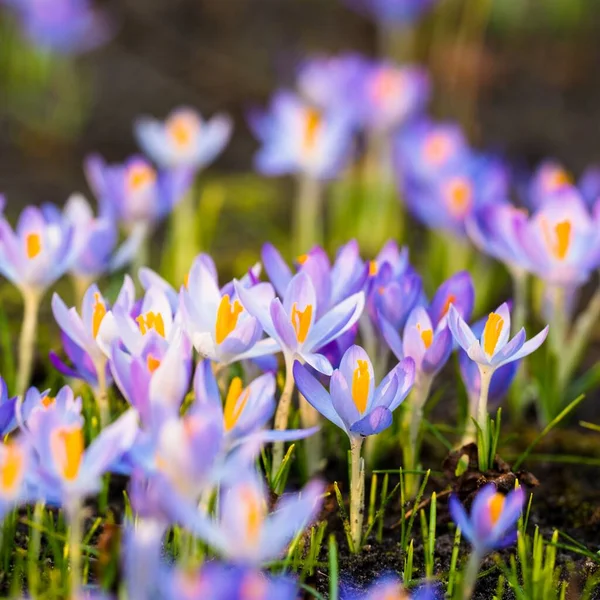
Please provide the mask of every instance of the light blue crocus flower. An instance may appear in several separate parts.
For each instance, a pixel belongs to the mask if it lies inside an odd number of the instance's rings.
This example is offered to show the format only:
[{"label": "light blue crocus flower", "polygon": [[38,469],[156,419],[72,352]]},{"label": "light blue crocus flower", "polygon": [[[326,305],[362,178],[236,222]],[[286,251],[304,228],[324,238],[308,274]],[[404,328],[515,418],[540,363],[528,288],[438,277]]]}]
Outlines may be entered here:
[{"label": "light blue crocus flower", "polygon": [[392,424],[392,412],[400,405],[407,395],[414,381],[415,369],[414,361],[409,358],[403,360],[385,376],[379,385],[375,386],[373,367],[369,358],[364,350],[358,346],[353,346],[343,355],[339,370],[334,371],[331,377],[329,393],[322,385],[299,361],[294,364],[294,377],[298,388],[310,404],[324,416],[343,430],[350,438],[378,434]]},{"label": "light blue crocus flower", "polygon": [[34,470],[36,466],[31,445],[27,439],[20,437],[19,438],[0,443],[0,519],[3,520],[8,513],[18,506],[38,500],[38,493],[35,482]]},{"label": "light blue crocus flower", "polygon": [[4,216],[0,215],[0,273],[15,285],[25,294],[41,294],[70,268],[72,263],[74,228],[66,219],[57,219],[55,209],[28,206],[22,212],[14,232]]},{"label": "light blue crocus flower", "polygon": [[161,168],[175,168],[182,167],[198,170],[203,168],[213,161],[221,152],[230,139],[232,131],[232,121],[230,117],[224,114],[218,114],[208,120],[203,120],[199,113],[193,109],[184,107],[173,111],[164,122],[146,117],[140,119],[136,122],[135,129],[138,140],[145,153]]},{"label": "light blue crocus flower", "polygon": [[318,298],[310,276],[302,270],[291,279],[281,300],[275,297],[273,288],[268,284],[260,284],[247,290],[236,281],[235,288],[242,305],[259,321],[265,331],[275,343],[275,347],[265,346],[265,351],[275,352],[281,350],[289,363],[296,356],[324,374],[332,374],[332,367],[328,360],[317,351],[346,332],[358,321],[364,306],[364,294],[360,292],[351,296],[340,302],[319,318]]},{"label": "light blue crocus flower", "polygon": [[250,114],[250,126],[262,145],[255,158],[256,169],[263,174],[270,176],[289,174],[304,174],[318,180],[334,178],[347,163],[352,150],[352,134],[351,121],[346,114],[336,111],[324,112],[305,102],[299,97],[289,91],[280,91],[274,96],[269,110],[263,113],[255,111]]},{"label": "light blue crocus flower", "polygon": [[456,495],[451,496],[449,506],[451,516],[465,538],[472,544],[474,553],[481,557],[490,552],[513,544],[516,540],[516,525],[522,511],[525,498],[524,489],[520,487],[512,491],[507,495],[498,492],[494,484],[488,484],[477,492],[469,517]]}]

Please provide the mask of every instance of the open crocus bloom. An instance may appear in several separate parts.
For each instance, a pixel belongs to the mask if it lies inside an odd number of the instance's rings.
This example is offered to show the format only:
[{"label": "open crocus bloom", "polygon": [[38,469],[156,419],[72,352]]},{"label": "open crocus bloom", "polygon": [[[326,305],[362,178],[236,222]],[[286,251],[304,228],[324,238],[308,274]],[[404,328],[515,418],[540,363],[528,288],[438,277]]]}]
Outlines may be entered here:
[{"label": "open crocus bloom", "polygon": [[0,443],[0,519],[4,519],[7,514],[19,504],[37,499],[37,493],[34,480],[34,462],[32,458],[32,450],[28,440],[21,438]]},{"label": "open crocus bloom", "polygon": [[30,206],[22,211],[15,232],[4,217],[0,214],[0,273],[21,290],[42,292],[56,281],[70,268],[73,255],[73,226],[65,219],[56,219],[56,211],[52,209],[45,210]]},{"label": "open crocus bloom", "polygon": [[543,204],[530,219],[520,223],[518,230],[518,238],[532,270],[541,278],[548,283],[565,286],[576,286],[586,282],[591,273],[600,263],[600,204],[596,203],[593,215],[590,214],[585,204],[577,192],[572,187],[555,194],[554,198]]},{"label": "open crocus bloom", "polygon": [[127,314],[131,313],[135,302],[135,290],[133,282],[130,277],[126,276],[116,301],[112,309],[100,291],[96,284],[91,285],[84,294],[81,316],[75,307],[68,308],[58,294],[54,294],[52,300],[52,308],[54,316],[61,330],[71,341],[88,354],[94,365],[104,364],[105,356],[115,340],[119,338],[119,330],[113,314],[113,310],[122,311]]},{"label": "open crocus bloom", "polygon": [[[183,326],[194,346],[201,355],[222,364],[227,364],[262,354],[263,343],[256,345],[262,334],[261,322],[248,311],[240,300],[238,289],[224,292],[220,290],[214,273],[204,260],[196,259],[190,272],[187,285],[182,287],[180,293],[180,303]],[[262,298],[261,302],[268,304],[273,296],[271,287],[266,284],[259,284],[253,288],[253,292]],[[275,345],[271,343],[270,352],[276,351]]]},{"label": "open crocus bloom", "polygon": [[324,486],[320,481],[311,482],[298,494],[286,495],[278,501],[272,514],[268,514],[267,494],[264,486],[256,476],[247,475],[233,484],[221,496],[219,520],[214,520],[199,512],[193,529],[198,536],[204,539],[224,557],[235,564],[260,565],[280,557],[294,537],[313,521],[320,509]]},{"label": "open crocus bloom", "polygon": [[193,109],[184,107],[174,110],[164,122],[146,117],[140,119],[136,122],[135,129],[138,140],[145,153],[157,164],[163,168],[187,167],[196,170],[204,167],[215,159],[229,141],[232,131],[232,121],[230,117],[224,114],[218,114],[208,120],[203,120],[200,114]]},{"label": "open crocus bloom", "polygon": [[510,314],[508,306],[505,302],[495,311],[488,316],[481,336],[478,340],[471,329],[453,306],[450,307],[448,323],[455,340],[467,353],[470,359],[477,363],[481,368],[486,368],[492,371],[504,365],[522,358],[530,354],[540,347],[548,335],[548,326],[530,340],[526,342],[526,335],[524,327],[509,341],[510,329]]},{"label": "open crocus bloom", "polygon": [[255,158],[256,170],[266,175],[274,176],[293,173],[304,173],[318,179],[326,179],[336,176],[345,165],[352,149],[351,138],[352,133],[350,120],[347,115],[337,111],[324,112],[306,103],[299,97],[290,92],[280,91],[274,97],[269,111],[264,113],[255,112],[250,115],[250,124],[256,137],[261,141],[262,146]]},{"label": "open crocus bloom", "polygon": [[527,197],[528,203],[533,209],[539,208],[549,200],[553,199],[556,194],[567,191],[574,186],[574,180],[571,174],[558,162],[554,160],[546,160],[540,164],[533,175],[529,184]]},{"label": "open crocus bloom", "polygon": [[28,436],[32,441],[37,457],[39,476],[38,482],[42,496],[50,503],[58,503],[69,506],[73,503],[78,503],[88,494],[96,493],[101,488],[101,477],[119,457],[123,455],[133,443],[138,431],[137,413],[131,409],[102,431],[86,450],[84,442],[83,425],[79,417],[56,411],[47,411],[40,414],[38,431],[36,436]]},{"label": "open crocus bloom", "polygon": [[306,272],[301,271],[290,280],[282,301],[278,298],[274,298],[274,289],[268,284],[262,284],[246,289],[236,282],[235,288],[243,306],[258,319],[264,330],[277,344],[276,348],[265,347],[271,353],[281,349],[288,360],[297,356],[324,374],[331,374],[332,368],[328,360],[316,351],[336,339],[351,328],[358,321],[364,306],[364,296],[362,292],[353,295],[333,307],[320,318],[316,318],[319,311],[317,295],[311,279]]},{"label": "open crocus bloom", "polygon": [[516,524],[521,514],[525,498],[525,491],[520,487],[511,492],[506,496],[498,492],[494,484],[488,484],[479,491],[473,503],[470,516],[467,515],[462,505],[456,496],[451,496],[449,506],[452,518],[463,534],[471,543],[475,552],[482,556],[493,550],[503,548],[514,543],[516,539]]},{"label": "open crocus bloom", "polygon": [[140,226],[148,230],[172,211],[174,207],[183,197],[191,185],[194,173],[187,169],[175,169],[158,172],[144,159],[136,156],[119,165],[107,165],[101,157],[94,155],[86,159],[85,166],[87,179],[101,206],[101,214],[121,221],[129,227]]},{"label": "open crocus bloom", "polygon": [[309,403],[325,417],[346,432],[349,437],[375,435],[391,425],[393,412],[406,397],[412,386],[415,374],[415,364],[411,358],[404,359],[375,387],[374,373],[371,362],[365,351],[357,346],[351,346],[343,356],[338,370],[334,371],[331,377],[329,394],[315,377],[299,362],[295,362],[293,372],[297,387]]}]

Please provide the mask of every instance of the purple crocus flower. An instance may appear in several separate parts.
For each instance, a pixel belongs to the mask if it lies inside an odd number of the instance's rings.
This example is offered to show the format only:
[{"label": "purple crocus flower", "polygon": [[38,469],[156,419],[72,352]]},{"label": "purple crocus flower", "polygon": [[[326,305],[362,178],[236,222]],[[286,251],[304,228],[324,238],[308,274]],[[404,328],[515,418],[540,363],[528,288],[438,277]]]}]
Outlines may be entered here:
[{"label": "purple crocus flower", "polygon": [[230,562],[241,565],[258,566],[280,557],[293,539],[312,522],[320,511],[324,486],[321,481],[314,481],[306,485],[300,493],[284,496],[278,501],[272,514],[268,514],[267,492],[262,482],[255,476],[248,475],[239,479],[221,493],[220,512],[215,521],[205,514],[198,513],[193,531]]},{"label": "purple crocus flower", "polygon": [[[190,272],[187,283],[180,291],[180,303],[183,326],[194,346],[201,355],[222,364],[227,364],[266,353],[278,351],[276,345],[272,341],[266,342],[270,347],[265,350],[265,342],[259,342],[262,334],[262,328],[259,319],[245,308],[236,289],[224,293],[219,289],[215,274],[205,260],[200,259],[195,261]],[[273,299],[272,287],[267,284],[259,284],[253,288],[253,294],[260,296],[262,302],[266,305]]]},{"label": "purple crocus flower", "polygon": [[400,579],[394,575],[384,575],[374,582],[368,589],[363,592],[357,592],[343,587],[340,591],[340,600],[434,600],[438,597],[435,592],[435,588],[430,585],[424,585],[411,594],[404,588]]},{"label": "purple crocus flower", "polygon": [[123,164],[107,165],[99,155],[92,155],[86,160],[85,169],[89,184],[100,204],[102,216],[107,216],[119,220],[131,229],[140,228],[150,229],[171,212],[174,207],[184,196],[192,184],[193,172],[188,169],[175,169],[158,172],[143,158],[136,156],[129,159]]},{"label": "purple crocus flower", "polygon": [[368,67],[368,61],[359,54],[349,53],[336,56],[318,56],[307,59],[300,66],[297,76],[297,86],[303,98],[315,106],[322,110],[348,114],[350,119],[355,125],[359,124],[360,103],[356,101],[356,90],[363,86]]},{"label": "purple crocus flower", "polygon": [[73,226],[73,260],[70,271],[74,276],[84,282],[88,282],[97,279],[109,270],[118,237],[117,227],[113,221],[107,218],[99,217],[94,217],[91,207],[84,197],[76,194],[70,197],[64,208],[65,220]]},{"label": "purple crocus flower", "polygon": [[581,176],[578,183],[578,187],[582,196],[582,197],[588,206],[594,206],[600,198],[600,166],[594,165],[587,168]]},{"label": "purple crocus flower", "polygon": [[14,232],[4,217],[0,214],[0,273],[26,294],[34,293],[41,294],[70,268],[72,260],[74,231],[72,225],[64,219],[56,219],[56,211],[29,206],[22,211]]},{"label": "purple crocus flower", "polygon": [[509,342],[510,328],[510,313],[506,302],[488,316],[482,334],[478,339],[454,306],[450,307],[448,318],[448,325],[456,341],[473,361],[490,373],[504,365],[518,360],[530,354],[539,348],[546,338],[548,333],[548,326],[527,342],[524,327]]},{"label": "purple crocus flower", "polygon": [[21,437],[17,439],[0,443],[0,521],[2,521],[9,512],[19,505],[36,500],[36,490],[32,482],[32,471],[35,467],[35,462],[32,454],[32,450],[28,440]]},{"label": "purple crocus flower", "polygon": [[527,201],[534,210],[544,205],[546,201],[550,200],[557,194],[573,188],[574,184],[573,178],[564,167],[558,161],[552,160],[546,160],[537,168],[530,180],[527,192]]},{"label": "purple crocus flower", "polygon": [[410,313],[401,339],[399,332],[380,314],[379,323],[383,335],[395,356],[400,360],[405,357],[411,357],[415,362],[416,370],[430,376],[437,374],[447,361],[452,351],[452,336],[447,326],[447,314],[452,304],[465,319],[469,319],[473,308],[474,300],[474,288],[470,273],[460,272],[450,278],[439,287],[428,308],[417,306]]},{"label": "purple crocus flower", "polygon": [[222,417],[225,440],[228,448],[251,439],[262,443],[276,441],[290,441],[308,437],[317,429],[276,431],[263,428],[273,416],[276,408],[275,395],[276,382],[274,374],[268,373],[258,377],[244,388],[241,378],[235,376],[229,385],[224,404],[213,371],[213,366],[210,361],[204,360],[198,364],[194,379],[194,389],[195,397],[194,410],[214,410]]},{"label": "purple crocus flower", "polygon": [[101,486],[101,477],[118,458],[132,445],[138,430],[137,415],[135,411],[128,411],[103,430],[86,450],[84,444],[83,426],[81,418],[72,413],[53,410],[40,413],[36,435],[29,436],[37,456],[40,492],[47,502],[70,506],[78,504],[85,496],[98,492]]},{"label": "purple crocus flower", "polygon": [[358,346],[351,346],[342,357],[339,369],[333,372],[330,383],[330,392],[326,391],[319,381],[299,362],[295,362],[293,372],[297,387],[310,404],[325,417],[346,432],[349,437],[367,436],[379,433],[391,425],[393,412],[405,399],[413,384],[415,373],[415,365],[413,360],[409,358],[403,360],[383,378],[379,386],[375,387],[373,367],[367,353]]},{"label": "purple crocus flower", "polygon": [[364,306],[364,296],[362,292],[352,295],[333,307],[321,317],[316,317],[319,313],[318,298],[310,276],[302,270],[291,279],[283,296],[283,301],[274,297],[274,289],[268,284],[262,284],[246,289],[236,282],[235,288],[242,304],[260,323],[263,329],[278,346],[265,348],[265,353],[271,353],[281,349],[288,362],[296,356],[324,374],[331,374],[332,370],[329,360],[316,352],[348,331],[358,321]]},{"label": "purple crocus flower", "polygon": [[[84,294],[80,316],[75,307],[68,308],[64,302],[56,292],[52,297],[52,308],[54,316],[62,332],[68,339],[65,349],[70,353],[75,364],[79,363],[83,370],[80,374],[80,378],[88,379],[87,372],[90,365],[84,356],[87,355],[95,371],[94,377],[97,379],[99,369],[105,369],[106,357],[115,341],[120,339],[120,331],[112,311],[123,311],[128,314],[132,311],[135,301],[135,290],[133,282],[130,277],[126,276],[116,301],[112,309],[100,291],[96,284],[91,285]],[[79,353],[73,349],[73,345],[80,349],[84,354]],[[60,368],[61,363],[56,361]]]},{"label": "purple crocus flower", "polygon": [[328,179],[336,176],[348,161],[352,149],[351,138],[352,130],[349,115],[336,111],[324,112],[305,102],[291,92],[281,91],[274,96],[271,106],[267,112],[251,112],[250,123],[253,132],[263,145],[255,157],[255,164],[258,171],[268,176],[303,173],[317,179]]},{"label": "purple crocus flower", "polygon": [[88,0],[3,0],[5,4],[14,12],[26,37],[34,44],[48,50],[67,54],[84,52],[102,45],[111,37],[112,29],[109,20],[105,14],[93,8],[92,3]]},{"label": "purple crocus flower", "polygon": [[422,280],[409,263],[408,249],[404,247],[400,249],[395,241],[391,240],[384,245],[377,258],[369,263],[369,278],[367,288],[367,308],[369,316],[372,322],[377,325],[382,317],[397,330],[403,327],[410,312],[419,301],[422,296]]},{"label": "purple crocus flower", "polygon": [[578,193],[571,188],[562,192],[557,192],[554,198],[546,202],[526,221],[521,220],[517,222],[517,237],[532,271],[548,283],[569,287],[576,287],[588,280],[590,273],[600,265],[600,203],[596,204],[591,215]]},{"label": "purple crocus flower", "polygon": [[385,23],[390,22],[396,23],[401,25],[414,22],[436,4],[438,0],[345,0],[345,3],[360,13],[370,17],[379,22]]},{"label": "purple crocus flower", "polygon": [[202,169],[216,158],[221,152],[230,139],[232,131],[232,120],[228,115],[218,114],[208,120],[203,120],[200,114],[193,109],[186,107],[175,109],[163,122],[147,117],[139,119],[136,123],[135,128],[138,140],[145,153],[158,165],[162,168],[171,168],[184,167],[196,170]]},{"label": "purple crocus flower", "polygon": [[[461,377],[467,391],[471,406],[476,406],[481,390],[481,377],[477,363],[471,360],[466,352],[461,348],[458,354],[459,364]],[[517,360],[504,365],[496,370],[492,376],[490,384],[488,401],[492,403],[500,401],[507,393],[515,377],[521,362]],[[475,337],[481,337],[487,320],[485,317],[476,322],[471,328]]]},{"label": "purple crocus flower", "polygon": [[360,96],[360,116],[365,129],[388,133],[394,130],[423,111],[430,95],[430,84],[429,77],[425,69],[415,66],[400,66],[388,61],[372,63],[365,74]]},{"label": "purple crocus flower", "polygon": [[0,376],[0,436],[4,437],[13,431],[17,427],[16,412],[15,414],[16,408],[17,397],[9,397],[8,388],[4,379]]},{"label": "purple crocus flower", "polygon": [[503,548],[513,544],[517,540],[516,524],[521,514],[525,498],[525,491],[520,487],[511,492],[506,496],[498,492],[494,484],[490,483],[482,488],[478,493],[473,503],[470,516],[467,515],[462,505],[456,496],[451,496],[449,504],[450,512],[455,523],[460,528],[462,533],[472,544],[474,553],[480,557],[494,550]]}]

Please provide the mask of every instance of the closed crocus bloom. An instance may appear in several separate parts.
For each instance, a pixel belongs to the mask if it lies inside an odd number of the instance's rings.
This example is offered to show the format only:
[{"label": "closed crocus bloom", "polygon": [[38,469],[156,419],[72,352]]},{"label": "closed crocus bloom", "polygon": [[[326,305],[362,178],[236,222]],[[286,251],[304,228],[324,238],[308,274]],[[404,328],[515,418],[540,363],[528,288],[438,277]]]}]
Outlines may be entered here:
[{"label": "closed crocus bloom", "polygon": [[362,86],[368,69],[368,61],[359,54],[349,53],[336,56],[318,56],[307,59],[300,66],[297,76],[297,85],[301,94],[306,100],[322,110],[334,110],[349,114],[353,123],[358,124],[360,105],[355,95],[356,90]]},{"label": "closed crocus bloom", "polygon": [[144,158],[136,156],[129,159],[123,164],[107,165],[101,157],[94,155],[86,159],[85,168],[88,181],[101,206],[101,214],[122,221],[128,228],[140,227],[151,228],[170,213],[178,202],[182,199],[190,187],[193,179],[193,172],[188,169],[174,169],[157,172]]},{"label": "closed crocus bloom", "polygon": [[392,22],[400,25],[414,22],[421,16],[428,11],[436,4],[438,0],[345,0],[345,3],[349,6],[379,22]]},{"label": "closed crocus bloom", "polygon": [[[187,285],[182,287],[180,293],[180,305],[183,326],[195,348],[202,356],[222,364],[226,364],[278,350],[274,343],[268,341],[269,347],[265,349],[265,342],[259,342],[262,335],[262,328],[259,319],[245,308],[236,289],[231,289],[226,292],[220,290],[214,273],[205,260],[196,260],[189,274]],[[271,287],[264,284],[258,284],[253,290],[267,306],[273,296]]]},{"label": "closed crocus bloom", "polygon": [[232,129],[232,122],[230,117],[224,114],[218,114],[205,121],[198,112],[191,108],[183,107],[173,111],[164,122],[145,117],[138,120],[135,127],[137,138],[144,152],[158,165],[162,168],[171,168],[184,167],[196,170],[202,169],[210,163],[220,154],[231,137]]},{"label": "closed crocus bloom", "polygon": [[110,38],[112,30],[109,20],[105,14],[94,8],[90,0],[3,0],[6,5],[15,12],[25,36],[35,45],[48,50],[66,54],[85,52],[103,44]]},{"label": "closed crocus bloom", "polygon": [[571,174],[558,161],[552,160],[547,160],[542,162],[533,175],[529,184],[527,199],[532,208],[536,209],[538,208],[553,198],[555,194],[571,189],[574,185],[574,181]]},{"label": "closed crocus bloom", "polygon": [[591,215],[580,196],[572,187],[555,195],[553,199],[546,202],[534,213],[528,221],[521,224],[518,231],[518,237],[524,252],[534,273],[548,283],[566,287],[576,287],[587,281],[592,271],[600,265],[600,203],[595,205]]},{"label": "closed crocus bloom", "polygon": [[[274,290],[261,284],[247,290],[237,283],[236,290],[242,304],[253,315],[257,318],[266,333],[276,342],[288,361],[297,356],[324,374],[331,374],[332,369],[328,360],[317,351],[346,332],[357,322],[364,307],[364,294],[360,292],[349,297],[333,307],[321,317],[316,317],[319,313],[318,298],[310,276],[302,270],[291,279],[283,296],[283,301],[274,297]],[[265,351],[274,349],[265,346]]]},{"label": "closed crocus bloom", "polygon": [[72,265],[74,227],[65,219],[56,219],[56,212],[52,210],[48,211],[31,206],[22,211],[14,232],[4,217],[0,216],[0,273],[23,291],[41,293],[63,275]]},{"label": "closed crocus bloom", "polygon": [[352,131],[349,116],[341,111],[330,111],[324,112],[305,102],[291,92],[281,91],[274,96],[270,109],[263,113],[255,112],[250,115],[250,124],[254,133],[262,145],[255,158],[256,169],[265,175],[274,176],[289,174],[304,174],[316,179],[328,179],[336,176],[348,161],[352,149],[351,138]]},{"label": "closed crocus bloom", "polygon": [[367,71],[362,87],[361,102],[361,117],[366,129],[388,133],[423,111],[430,97],[430,84],[429,77],[425,69],[415,66],[399,66],[390,62],[373,63]]},{"label": "closed crocus bloom", "polygon": [[98,278],[109,270],[118,235],[115,223],[107,218],[95,217],[90,205],[82,195],[76,194],[69,198],[64,208],[65,220],[73,226],[73,260],[70,271],[75,277],[87,282]]},{"label": "closed crocus bloom", "polygon": [[323,483],[316,481],[309,483],[300,493],[283,496],[275,505],[273,514],[269,514],[267,492],[262,482],[257,477],[248,474],[238,480],[221,494],[219,517],[215,521],[207,515],[199,513],[193,530],[218,552],[222,557],[235,564],[251,566],[258,566],[281,557],[292,540],[313,521],[320,511],[324,489]]},{"label": "closed crocus bloom", "polygon": [[449,506],[452,517],[457,526],[461,529],[462,535],[469,540],[473,547],[473,552],[481,557],[494,550],[503,548],[514,543],[517,537],[516,526],[521,513],[525,499],[525,493],[523,488],[518,488],[506,495],[498,492],[494,484],[488,484],[479,491],[473,503],[470,516],[467,515],[462,505],[456,496],[451,496]]}]

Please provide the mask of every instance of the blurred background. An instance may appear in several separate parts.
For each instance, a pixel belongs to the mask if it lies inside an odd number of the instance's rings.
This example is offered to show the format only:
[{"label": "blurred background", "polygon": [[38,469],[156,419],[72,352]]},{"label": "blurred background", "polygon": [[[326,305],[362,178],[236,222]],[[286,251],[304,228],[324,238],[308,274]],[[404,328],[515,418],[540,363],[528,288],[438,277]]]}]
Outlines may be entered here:
[{"label": "blurred background", "polygon": [[[7,195],[9,213],[26,203],[62,202],[74,191],[89,192],[82,171],[82,159],[94,150],[110,161],[121,161],[137,150],[132,130],[133,119],[145,113],[163,119],[172,108],[188,104],[208,116],[217,111],[229,112],[235,119],[234,139],[204,178],[226,177],[226,190],[214,191],[221,205],[218,230],[243,232],[235,244],[236,259],[243,248],[255,248],[274,232],[252,226],[284,220],[288,205],[277,200],[292,193],[286,181],[247,182],[243,174],[251,171],[255,144],[244,119],[250,107],[265,105],[275,88],[293,84],[296,65],[308,55],[356,50],[371,56],[385,51],[402,59],[417,60],[429,66],[434,79],[434,112],[438,117],[458,119],[467,129],[473,142],[531,166],[543,157],[558,158],[577,173],[588,164],[599,161],[600,85],[597,75],[600,64],[600,2],[596,0],[442,0],[413,27],[386,38],[373,20],[353,11],[343,0],[99,0],[94,4],[110,22],[106,43],[83,53],[49,51],[35,43],[9,6],[0,12],[0,142],[2,191]],[[229,252],[229,240],[221,240],[221,252]]]}]

